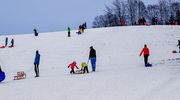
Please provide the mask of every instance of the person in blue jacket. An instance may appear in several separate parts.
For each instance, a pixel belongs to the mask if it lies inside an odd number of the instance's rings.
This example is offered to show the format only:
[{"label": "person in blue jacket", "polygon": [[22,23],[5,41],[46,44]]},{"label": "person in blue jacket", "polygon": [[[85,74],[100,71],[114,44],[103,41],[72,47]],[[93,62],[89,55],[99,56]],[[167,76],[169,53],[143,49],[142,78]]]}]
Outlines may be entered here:
[{"label": "person in blue jacket", "polygon": [[91,60],[92,70],[93,71],[97,70],[96,69],[96,51],[93,47],[92,45],[90,48],[89,56],[89,60]]},{"label": "person in blue jacket", "polygon": [[36,52],[34,63],[34,68],[36,75],[35,77],[39,77],[39,69],[40,59],[40,55],[38,49]]},{"label": "person in blue jacket", "polygon": [[0,68],[0,82],[2,82],[5,78],[5,74],[1,69],[1,65]]}]

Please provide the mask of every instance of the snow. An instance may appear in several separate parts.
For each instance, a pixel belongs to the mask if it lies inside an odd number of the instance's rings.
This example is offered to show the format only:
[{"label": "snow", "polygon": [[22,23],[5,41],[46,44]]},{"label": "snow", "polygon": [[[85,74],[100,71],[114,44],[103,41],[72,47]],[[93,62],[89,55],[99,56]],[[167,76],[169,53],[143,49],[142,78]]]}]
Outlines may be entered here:
[{"label": "snow", "polygon": [[[8,35],[9,40],[14,37],[15,43],[15,48],[8,48],[0,49],[0,61],[2,68],[6,73],[6,79],[0,83],[0,96],[1,100],[179,100],[180,86],[180,53],[174,54],[173,55],[172,50],[178,50],[177,46],[177,42],[180,37],[180,26],[130,26],[128,27],[116,27],[110,28],[88,29],[81,35],[76,35],[76,30],[71,32],[71,37],[68,39],[66,31],[58,32],[40,33],[38,37],[35,37],[34,34],[18,35]],[[66,67],[73,61],[77,62],[79,67],[82,62],[87,62],[88,60],[90,45],[95,47],[97,54],[97,71],[86,74],[82,74],[70,75],[69,72],[71,70]],[[149,60],[153,65],[153,67],[145,68],[143,61],[143,57],[139,57],[139,54],[145,43],[150,48],[150,55]],[[40,72],[40,77],[35,78],[34,67],[33,63],[36,49],[41,53]],[[17,81],[13,80],[13,76],[15,76],[17,71],[24,71],[27,75],[26,79]],[[6,36],[0,36],[0,43],[3,45]],[[89,62],[89,69],[91,72],[91,66]]]}]

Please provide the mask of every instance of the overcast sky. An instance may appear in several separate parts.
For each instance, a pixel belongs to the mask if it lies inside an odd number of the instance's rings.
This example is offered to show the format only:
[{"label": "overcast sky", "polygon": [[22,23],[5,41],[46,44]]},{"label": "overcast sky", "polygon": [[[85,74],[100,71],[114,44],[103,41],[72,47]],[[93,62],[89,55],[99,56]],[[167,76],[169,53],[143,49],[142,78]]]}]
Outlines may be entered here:
[{"label": "overcast sky", "polygon": [[[34,28],[36,28],[40,32],[45,32],[60,31],[65,30],[68,26],[74,29],[78,28],[79,24],[81,24],[87,21],[88,27],[91,27],[93,19],[98,15],[103,14],[103,10],[105,7],[105,5],[111,5],[111,4],[113,0],[2,0],[0,4],[0,35],[3,34],[7,34],[28,33],[32,33]],[[143,0],[144,2],[149,4],[158,2],[156,1],[158,0]]]}]

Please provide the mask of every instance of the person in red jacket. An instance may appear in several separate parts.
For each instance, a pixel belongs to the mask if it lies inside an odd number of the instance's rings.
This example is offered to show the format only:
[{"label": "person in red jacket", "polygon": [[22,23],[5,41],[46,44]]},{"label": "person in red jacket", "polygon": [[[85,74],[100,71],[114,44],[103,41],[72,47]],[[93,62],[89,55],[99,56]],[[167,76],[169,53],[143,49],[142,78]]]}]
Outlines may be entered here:
[{"label": "person in red jacket", "polygon": [[73,61],[70,65],[69,63],[68,69],[70,66],[71,69],[70,74],[75,74],[74,68],[77,67],[75,68],[79,69],[77,66],[75,61]]},{"label": "person in red jacket", "polygon": [[149,47],[148,49],[146,44],[145,43],[144,47],[141,52],[140,55],[141,56],[143,52],[144,58],[145,67],[148,63],[148,57],[150,53],[149,52]]}]

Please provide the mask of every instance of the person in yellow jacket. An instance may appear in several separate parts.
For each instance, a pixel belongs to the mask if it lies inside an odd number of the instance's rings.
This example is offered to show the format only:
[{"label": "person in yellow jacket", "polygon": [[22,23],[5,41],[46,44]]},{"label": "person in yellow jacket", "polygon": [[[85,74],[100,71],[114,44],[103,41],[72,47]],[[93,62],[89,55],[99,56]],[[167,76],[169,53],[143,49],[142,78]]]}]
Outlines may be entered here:
[{"label": "person in yellow jacket", "polygon": [[89,73],[88,68],[88,64],[84,62],[82,62],[81,67],[81,71],[82,69],[83,73],[87,73],[85,72]]}]

